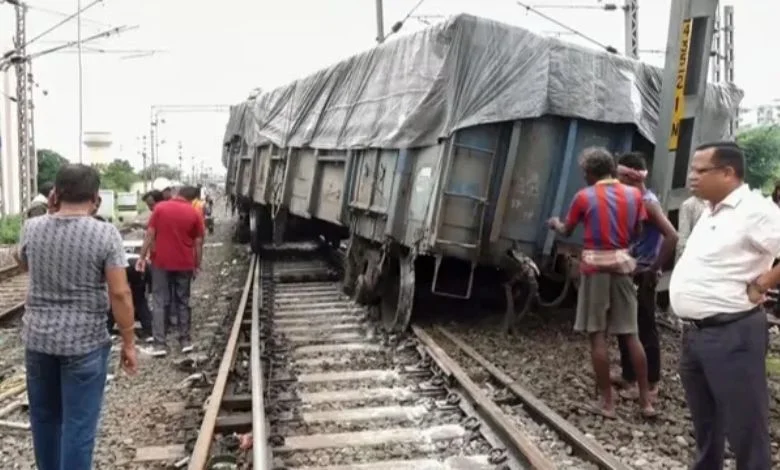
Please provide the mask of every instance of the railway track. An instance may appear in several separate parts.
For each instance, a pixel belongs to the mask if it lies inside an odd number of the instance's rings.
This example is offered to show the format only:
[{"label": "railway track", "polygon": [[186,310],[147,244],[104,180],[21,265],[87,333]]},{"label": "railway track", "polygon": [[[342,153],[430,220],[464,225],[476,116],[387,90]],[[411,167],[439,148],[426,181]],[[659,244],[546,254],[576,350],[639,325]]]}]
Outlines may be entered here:
[{"label": "railway track", "polygon": [[[189,462],[189,470],[237,468],[307,470],[431,470],[546,469],[561,468],[536,444],[537,439],[521,430],[432,337],[445,335],[521,401],[534,419],[557,434],[591,468],[615,470],[628,468],[468,347],[446,331],[430,332],[414,325],[410,336],[389,335],[379,330],[366,307],[356,305],[342,293],[337,271],[327,263],[319,248],[286,245],[253,259],[222,359]],[[251,454],[238,451],[241,433],[256,436]]]},{"label": "railway track", "polygon": [[11,317],[23,309],[27,289],[28,277],[17,265],[0,268],[0,320]]}]

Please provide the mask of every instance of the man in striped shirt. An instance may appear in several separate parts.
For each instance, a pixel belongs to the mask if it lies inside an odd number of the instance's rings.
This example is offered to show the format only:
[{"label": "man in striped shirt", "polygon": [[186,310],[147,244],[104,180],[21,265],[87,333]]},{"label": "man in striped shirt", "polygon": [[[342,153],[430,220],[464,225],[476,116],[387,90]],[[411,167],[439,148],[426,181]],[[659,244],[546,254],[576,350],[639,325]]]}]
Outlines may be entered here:
[{"label": "man in striped shirt", "polygon": [[609,370],[607,333],[623,337],[636,373],[641,411],[647,417],[655,415],[649,396],[645,353],[637,335],[637,299],[632,277],[637,263],[629,253],[632,240],[640,233],[642,222],[648,218],[639,189],[622,184],[615,178],[616,168],[613,156],[604,148],[587,148],[581,155],[580,164],[588,186],[575,195],[565,222],[553,217],[548,222],[548,226],[567,238],[581,222],[584,228],[583,246],[580,265],[581,277],[574,329],[589,334],[592,360],[597,384],[601,394],[601,404],[592,410],[608,418],[615,418],[615,408]]}]

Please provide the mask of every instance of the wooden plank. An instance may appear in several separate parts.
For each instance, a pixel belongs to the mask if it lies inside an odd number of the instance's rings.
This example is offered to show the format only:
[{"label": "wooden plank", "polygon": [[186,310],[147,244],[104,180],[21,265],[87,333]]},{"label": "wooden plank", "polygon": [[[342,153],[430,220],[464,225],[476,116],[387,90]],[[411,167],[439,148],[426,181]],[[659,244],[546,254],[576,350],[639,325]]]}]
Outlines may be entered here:
[{"label": "wooden plank", "polygon": [[153,446],[138,448],[133,462],[143,462],[166,461],[181,459],[186,455],[186,450],[184,444],[178,445],[158,446]]},{"label": "wooden plank", "polygon": [[242,413],[219,416],[216,421],[215,425],[215,429],[220,432],[227,433],[231,433],[236,432],[241,433],[251,431],[253,421],[251,412],[245,412],[247,413]]},{"label": "wooden plank", "polygon": [[628,466],[622,463],[614,456],[593,440],[587,437],[578,429],[526,389],[502,371],[455,335],[442,327],[437,327],[437,331],[451,341],[467,355],[488,371],[499,382],[516,395],[524,404],[527,411],[541,418],[555,430],[559,433],[560,437],[574,445],[575,449],[585,454],[591,459],[601,462],[611,470],[631,470]]}]

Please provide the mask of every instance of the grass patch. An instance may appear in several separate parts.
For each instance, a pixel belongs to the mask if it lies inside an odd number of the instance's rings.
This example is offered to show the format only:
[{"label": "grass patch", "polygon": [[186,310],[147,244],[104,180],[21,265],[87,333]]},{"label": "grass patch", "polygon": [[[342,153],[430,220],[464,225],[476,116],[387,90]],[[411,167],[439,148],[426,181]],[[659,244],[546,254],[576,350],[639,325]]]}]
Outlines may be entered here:
[{"label": "grass patch", "polygon": [[771,355],[766,360],[767,371],[769,375],[780,377],[780,357]]},{"label": "grass patch", "polygon": [[22,217],[19,215],[11,215],[9,216],[4,216],[0,217],[0,244],[14,244],[18,243],[22,224]]}]

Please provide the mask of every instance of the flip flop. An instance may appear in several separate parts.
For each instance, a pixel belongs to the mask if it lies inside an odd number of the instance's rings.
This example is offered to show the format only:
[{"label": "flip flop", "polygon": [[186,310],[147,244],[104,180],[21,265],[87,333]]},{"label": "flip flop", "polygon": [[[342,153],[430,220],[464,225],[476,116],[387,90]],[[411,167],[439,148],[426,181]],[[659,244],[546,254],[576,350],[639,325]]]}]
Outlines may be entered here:
[{"label": "flip flop", "polygon": [[601,416],[606,419],[613,420],[617,419],[617,416],[615,412],[610,413],[604,410],[601,406],[597,405],[578,405],[583,410],[596,415]]},{"label": "flip flop", "polygon": [[623,379],[621,375],[617,374],[615,375],[611,375],[610,377],[610,381],[613,386],[619,389],[623,389],[627,387],[629,383]]},{"label": "flip flop", "polygon": [[652,420],[657,418],[660,416],[660,412],[657,410],[653,408],[652,411],[644,409],[640,409],[640,412],[641,416],[645,419]]},{"label": "flip flop", "polygon": [[631,388],[627,388],[621,389],[618,393],[621,398],[628,400],[634,401],[639,399],[639,393],[638,388],[635,387]]}]

